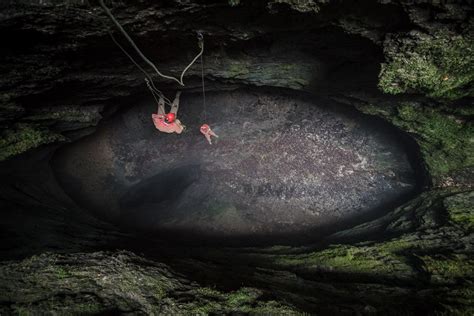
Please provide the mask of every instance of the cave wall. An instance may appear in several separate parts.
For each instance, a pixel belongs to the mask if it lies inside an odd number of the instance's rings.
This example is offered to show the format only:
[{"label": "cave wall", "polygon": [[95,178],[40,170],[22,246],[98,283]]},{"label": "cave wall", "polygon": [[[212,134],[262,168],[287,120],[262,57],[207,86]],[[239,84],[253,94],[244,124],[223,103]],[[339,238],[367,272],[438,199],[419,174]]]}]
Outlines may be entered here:
[{"label": "cave wall", "polygon": [[[208,90],[232,89],[246,85],[281,87],[326,96],[369,115],[380,117],[404,131],[418,151],[424,166],[423,173],[427,180],[422,194],[378,219],[335,234],[318,243],[300,247],[234,248],[185,248],[135,239],[77,211],[74,218],[66,197],[58,198],[57,188],[44,189],[44,175],[35,171],[48,160],[55,148],[93,132],[96,125],[122,108],[133,106],[134,98],[148,94],[142,75],[114,45],[106,31],[110,25],[97,3],[78,1],[4,1],[1,6],[0,25],[3,41],[1,50],[0,143],[1,176],[0,207],[8,220],[2,221],[2,259],[0,278],[0,304],[5,313],[42,310],[76,313],[123,312],[142,313],[165,312],[228,313],[232,312],[287,313],[298,311],[366,314],[473,313],[472,209],[473,136],[473,30],[472,7],[467,3],[392,1],[353,3],[346,1],[166,1],[158,3],[131,1],[110,4],[117,17],[147,55],[166,73],[178,73],[197,51],[195,32],[200,30],[205,36],[205,76]],[[193,66],[185,80],[185,91],[198,91],[200,87],[200,68]],[[156,82],[163,91],[172,93],[176,86],[158,78]],[[97,252],[110,247],[143,253],[143,257],[131,253]],[[149,281],[144,289],[136,283],[144,278]],[[39,222],[43,229],[33,229]],[[46,251],[63,254],[41,254]],[[119,290],[110,292],[119,283]],[[94,274],[98,269],[104,276]]]}]

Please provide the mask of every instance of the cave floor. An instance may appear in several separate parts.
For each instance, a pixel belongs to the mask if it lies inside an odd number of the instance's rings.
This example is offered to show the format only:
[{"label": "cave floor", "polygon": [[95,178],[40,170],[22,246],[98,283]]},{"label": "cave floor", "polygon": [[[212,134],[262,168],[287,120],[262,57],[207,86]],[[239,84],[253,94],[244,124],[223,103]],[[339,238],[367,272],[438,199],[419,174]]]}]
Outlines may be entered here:
[{"label": "cave floor", "polygon": [[[207,94],[206,117],[200,94],[182,94],[178,118],[188,127],[182,135],[170,135],[161,133],[154,128],[150,115],[157,108],[151,100],[139,101],[101,125],[96,133],[80,141],[64,147],[56,154],[52,163],[57,178],[64,189],[80,206],[103,218],[141,232],[164,234],[172,233],[173,238],[223,240],[242,237],[254,240],[269,238],[283,242],[298,236],[314,236],[342,225],[363,220],[365,216],[381,211],[415,190],[416,180],[404,146],[398,134],[382,123],[370,119],[330,101],[277,90],[258,89],[215,92]],[[214,145],[209,145],[199,131],[199,125],[208,122],[219,137]]]}]

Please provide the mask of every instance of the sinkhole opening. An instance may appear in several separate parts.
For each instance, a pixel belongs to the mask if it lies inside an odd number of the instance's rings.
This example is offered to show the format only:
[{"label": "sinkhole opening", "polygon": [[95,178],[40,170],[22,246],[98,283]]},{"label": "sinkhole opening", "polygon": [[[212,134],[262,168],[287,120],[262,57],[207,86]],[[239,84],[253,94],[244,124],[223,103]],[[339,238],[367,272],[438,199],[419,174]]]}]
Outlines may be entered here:
[{"label": "sinkhole opening", "polygon": [[[160,133],[153,125],[151,115],[156,109],[154,103],[147,99],[139,101],[100,125],[95,134],[58,149],[51,162],[56,178],[64,190],[78,205],[96,216],[135,233],[180,243],[230,245],[297,244],[312,242],[337,231],[369,220],[389,211],[417,193],[420,185],[419,166],[403,134],[389,124],[362,114],[328,99],[312,96],[304,93],[272,88],[244,88],[232,91],[216,91],[208,94],[205,109],[200,95],[195,93],[182,93],[178,117],[187,127],[182,135]],[[209,124],[219,137],[212,145],[208,144],[198,128],[204,123]]]}]

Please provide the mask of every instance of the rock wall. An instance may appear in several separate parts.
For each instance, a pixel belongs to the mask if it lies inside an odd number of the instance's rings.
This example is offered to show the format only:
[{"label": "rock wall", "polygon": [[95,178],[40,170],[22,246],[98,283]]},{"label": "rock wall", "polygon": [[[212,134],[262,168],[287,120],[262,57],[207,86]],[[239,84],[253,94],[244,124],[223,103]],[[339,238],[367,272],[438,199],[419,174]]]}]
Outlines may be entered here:
[{"label": "rock wall", "polygon": [[[468,3],[367,1],[363,3],[320,1],[221,1],[209,2],[181,1],[112,3],[114,14],[148,56],[152,56],[163,72],[177,74],[198,50],[194,32],[201,31],[205,39],[205,75],[208,90],[231,89],[245,85],[282,87],[326,96],[370,115],[381,117],[404,131],[419,153],[426,181],[423,193],[380,218],[337,233],[317,243],[299,247],[241,248],[189,248],[162,244],[123,233],[78,211],[70,217],[71,201],[59,194],[60,188],[46,186],[45,175],[36,171],[47,165],[53,150],[66,142],[78,140],[120,108],[133,106],[134,98],[148,94],[141,75],[108,37],[107,28],[111,25],[95,2],[69,1],[26,1],[3,2],[0,14],[0,28],[2,33],[0,93],[0,146],[2,237],[4,244],[0,274],[0,308],[2,314],[44,311],[67,313],[127,312],[132,313],[291,313],[295,311],[344,314],[471,314],[473,310],[472,212],[473,128],[473,66],[472,9]],[[200,68],[193,66],[185,80],[187,92],[200,90]],[[171,94],[177,87],[156,77],[157,86]],[[100,252],[100,248],[129,250],[141,254]]]}]

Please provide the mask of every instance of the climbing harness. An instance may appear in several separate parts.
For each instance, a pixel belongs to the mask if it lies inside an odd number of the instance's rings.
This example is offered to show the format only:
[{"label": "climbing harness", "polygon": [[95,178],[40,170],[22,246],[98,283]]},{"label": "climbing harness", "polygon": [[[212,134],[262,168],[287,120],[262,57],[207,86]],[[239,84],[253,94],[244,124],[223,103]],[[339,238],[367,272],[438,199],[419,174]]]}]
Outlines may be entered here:
[{"label": "climbing harness", "polygon": [[152,119],[155,126],[159,131],[167,133],[174,133],[181,134],[186,127],[176,118],[176,114],[178,110],[179,106],[179,99],[181,92],[177,91],[175,98],[171,107],[171,112],[166,114],[164,106],[165,106],[165,102],[161,97],[158,103],[158,109],[156,115],[154,112],[152,115]]}]

